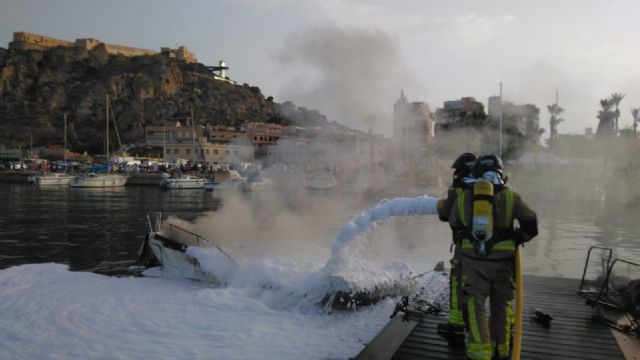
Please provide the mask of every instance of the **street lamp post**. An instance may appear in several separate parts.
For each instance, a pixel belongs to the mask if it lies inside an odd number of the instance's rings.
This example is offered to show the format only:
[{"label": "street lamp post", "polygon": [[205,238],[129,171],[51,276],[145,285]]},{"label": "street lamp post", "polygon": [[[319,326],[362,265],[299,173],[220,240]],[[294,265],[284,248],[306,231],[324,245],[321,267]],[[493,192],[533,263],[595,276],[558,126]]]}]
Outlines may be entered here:
[{"label": "street lamp post", "polygon": [[500,108],[499,129],[499,155],[502,160],[503,154],[503,110],[502,89],[502,82],[500,82]]},{"label": "street lamp post", "polygon": [[166,120],[167,119],[163,120],[163,166],[166,162]]}]

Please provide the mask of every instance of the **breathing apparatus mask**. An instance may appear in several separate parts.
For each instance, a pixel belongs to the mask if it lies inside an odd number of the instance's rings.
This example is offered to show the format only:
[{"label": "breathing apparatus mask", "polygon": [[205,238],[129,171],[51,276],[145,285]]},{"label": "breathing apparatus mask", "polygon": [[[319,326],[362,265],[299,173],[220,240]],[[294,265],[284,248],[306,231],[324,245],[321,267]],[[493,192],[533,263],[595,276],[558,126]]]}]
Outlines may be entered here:
[{"label": "breathing apparatus mask", "polygon": [[493,171],[489,171],[480,176],[480,178],[466,177],[462,180],[467,184],[474,184],[480,180],[486,180],[492,183],[494,186],[499,185],[505,185],[507,180],[507,176],[503,176],[500,172]]},{"label": "breathing apparatus mask", "polygon": [[505,183],[501,173],[496,171],[486,171],[481,177],[481,179],[487,180],[493,184],[494,185],[504,185]]}]

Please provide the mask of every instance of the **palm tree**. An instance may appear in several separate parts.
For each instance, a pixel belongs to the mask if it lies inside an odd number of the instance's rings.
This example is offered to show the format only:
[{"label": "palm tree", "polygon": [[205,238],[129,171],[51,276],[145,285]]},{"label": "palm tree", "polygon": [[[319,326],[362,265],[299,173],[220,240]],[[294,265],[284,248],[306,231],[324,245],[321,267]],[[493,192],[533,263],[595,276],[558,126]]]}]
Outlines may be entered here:
[{"label": "palm tree", "polygon": [[551,116],[549,121],[550,127],[550,136],[548,142],[551,147],[557,139],[558,134],[557,129],[557,125],[565,120],[558,116],[565,110],[556,103],[551,105],[547,105],[547,108]]},{"label": "palm tree", "polygon": [[597,129],[596,134],[601,135],[609,134],[613,133],[614,129],[614,112],[611,111],[611,107],[614,105],[610,99],[603,99],[599,101],[602,108],[598,113],[597,117],[599,121]]},{"label": "palm tree", "polygon": [[638,123],[640,123],[640,108],[634,108],[630,110],[633,118],[633,124],[634,134],[637,134],[637,131]]},{"label": "palm tree", "polygon": [[626,95],[626,94],[617,93],[613,93],[611,96],[610,101],[614,106],[615,104],[615,113],[614,111],[615,121],[614,134],[617,134],[619,129],[618,122],[620,114],[619,109],[619,105],[622,100]]}]

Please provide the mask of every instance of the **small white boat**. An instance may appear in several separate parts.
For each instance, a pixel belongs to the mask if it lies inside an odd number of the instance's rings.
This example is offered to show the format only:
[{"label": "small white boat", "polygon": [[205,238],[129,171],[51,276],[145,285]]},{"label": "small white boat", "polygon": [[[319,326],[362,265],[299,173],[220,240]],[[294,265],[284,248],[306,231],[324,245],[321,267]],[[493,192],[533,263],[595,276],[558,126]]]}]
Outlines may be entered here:
[{"label": "small white boat", "polygon": [[256,191],[262,191],[273,188],[275,184],[272,180],[267,177],[261,172],[255,172],[248,175],[242,186],[243,191],[251,192]]},{"label": "small white boat", "polygon": [[245,180],[228,180],[220,183],[212,182],[207,182],[204,187],[206,191],[216,191],[239,190],[245,189],[246,184]]},{"label": "small white boat", "polygon": [[207,182],[208,184],[208,180],[203,178],[187,175],[176,178],[163,178],[160,183],[160,187],[165,190],[170,189],[204,189]]},{"label": "small white boat", "polygon": [[33,176],[29,178],[29,182],[37,186],[63,185],[68,186],[71,181],[75,176],[63,173],[48,173],[46,174]]},{"label": "small white boat", "polygon": [[321,172],[311,176],[308,180],[306,180],[304,184],[305,188],[317,190],[327,190],[332,188],[336,186],[338,182],[331,172]]},{"label": "small white boat", "polygon": [[156,224],[156,228],[148,233],[139,252],[140,260],[147,264],[160,263],[162,276],[174,278],[183,278],[206,282],[215,285],[225,285],[224,275],[226,271],[232,271],[236,265],[236,261],[211,241],[204,238],[199,235],[170,223],[162,223],[158,217]]},{"label": "small white boat", "polygon": [[124,186],[128,177],[118,174],[99,174],[91,173],[84,176],[77,176],[73,178],[70,182],[70,186],[74,188],[96,188],[119,187]]}]

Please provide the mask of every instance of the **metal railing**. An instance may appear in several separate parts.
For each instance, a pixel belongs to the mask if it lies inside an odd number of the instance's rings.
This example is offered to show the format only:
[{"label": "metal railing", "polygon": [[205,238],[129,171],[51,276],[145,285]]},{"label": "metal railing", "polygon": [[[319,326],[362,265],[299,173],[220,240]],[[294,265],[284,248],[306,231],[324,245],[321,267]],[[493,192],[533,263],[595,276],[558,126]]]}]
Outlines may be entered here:
[{"label": "metal railing", "polygon": [[[614,288],[613,293],[609,293],[610,287],[612,287],[612,273],[614,282],[615,280],[614,268],[620,264],[625,264],[629,267],[640,269],[640,264],[619,258],[612,259],[612,249],[601,247],[593,246],[589,249],[578,294],[586,299],[588,305],[596,308],[597,314],[593,316],[593,319],[614,328],[640,338],[640,320],[638,313],[637,308],[630,309],[628,305],[618,297],[619,289]],[[585,279],[590,258],[593,249],[597,249],[604,250],[606,260],[604,268],[603,280],[599,289],[585,289]],[[606,316],[602,308],[596,305],[601,305],[605,307],[621,313],[628,323],[621,323],[619,319],[611,319]],[[629,281],[638,281],[640,279],[632,280]]]},{"label": "metal railing", "polygon": [[[212,241],[203,237],[198,234],[173,224],[168,224],[170,228],[178,230],[190,235],[194,237],[199,245],[202,241],[203,242],[217,249],[230,260],[234,264],[238,263],[227,253],[221,248]],[[147,218],[149,227],[151,232],[160,232],[162,223],[162,215],[159,211],[153,215],[155,215],[155,229],[154,227],[149,214],[147,214]]]},{"label": "metal railing", "polygon": [[[579,294],[589,301],[593,301],[598,302],[602,295],[603,291],[607,292],[607,283],[609,275],[609,271],[611,264],[611,260],[613,252],[611,248],[602,247],[596,246],[591,246],[588,251],[588,252],[578,293]],[[605,273],[605,279],[602,284],[600,288],[597,292],[597,299],[592,299],[592,295],[596,293],[592,290],[594,289],[588,290],[584,288],[585,283],[585,279],[592,251],[595,249],[604,250],[607,260],[604,269]]]},{"label": "metal railing", "polygon": [[173,224],[168,224],[170,228],[175,229],[176,229],[192,236],[196,239],[196,240],[199,245],[201,241],[209,245],[214,247],[227,257],[230,260],[235,264],[237,263],[234,259],[221,248],[212,241],[205,238],[195,233],[178,226]]}]

